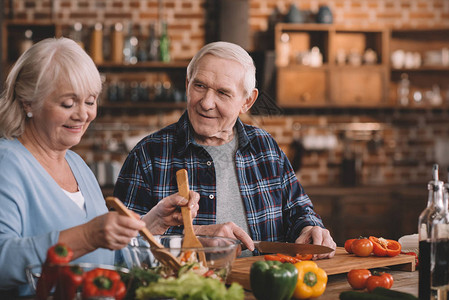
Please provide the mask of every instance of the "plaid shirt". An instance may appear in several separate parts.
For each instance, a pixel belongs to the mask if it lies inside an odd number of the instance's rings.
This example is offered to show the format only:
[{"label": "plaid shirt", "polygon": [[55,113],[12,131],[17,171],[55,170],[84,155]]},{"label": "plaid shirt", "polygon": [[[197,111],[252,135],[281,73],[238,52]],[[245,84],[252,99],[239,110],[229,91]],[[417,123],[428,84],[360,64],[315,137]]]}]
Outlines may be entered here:
[{"label": "plaid shirt", "polygon": [[[235,154],[237,174],[251,237],[255,240],[294,242],[303,228],[308,225],[324,227],[320,217],[313,210],[313,205],[298,181],[288,159],[271,136],[264,130],[244,124],[238,119],[235,126],[238,132],[238,149]],[[200,193],[199,211],[193,222],[196,225],[216,224],[216,178],[213,160],[205,149],[195,142],[191,125],[186,111],[178,122],[167,127],[142,139],[129,154],[119,174],[113,194],[123,201],[127,207],[140,214],[144,214],[157,204],[161,199],[177,192],[176,171],[184,168],[188,171],[190,189]],[[181,233],[182,226],[170,228],[166,233]],[[226,201],[224,198],[217,201]]]}]

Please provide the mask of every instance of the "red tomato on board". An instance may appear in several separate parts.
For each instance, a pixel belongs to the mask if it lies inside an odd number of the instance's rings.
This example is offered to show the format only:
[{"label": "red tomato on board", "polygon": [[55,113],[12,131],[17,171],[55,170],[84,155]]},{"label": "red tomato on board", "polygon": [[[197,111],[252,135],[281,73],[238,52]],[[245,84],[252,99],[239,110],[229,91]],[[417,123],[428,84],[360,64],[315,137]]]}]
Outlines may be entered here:
[{"label": "red tomato on board", "polygon": [[349,239],[345,241],[344,247],[347,252],[351,254],[353,253],[351,247],[352,247],[352,243],[357,239]]},{"label": "red tomato on board", "polygon": [[371,255],[371,254],[373,250],[373,244],[369,239],[365,238],[360,238],[362,239],[356,239],[352,244],[351,249],[353,253],[357,256],[360,256],[365,257]]}]

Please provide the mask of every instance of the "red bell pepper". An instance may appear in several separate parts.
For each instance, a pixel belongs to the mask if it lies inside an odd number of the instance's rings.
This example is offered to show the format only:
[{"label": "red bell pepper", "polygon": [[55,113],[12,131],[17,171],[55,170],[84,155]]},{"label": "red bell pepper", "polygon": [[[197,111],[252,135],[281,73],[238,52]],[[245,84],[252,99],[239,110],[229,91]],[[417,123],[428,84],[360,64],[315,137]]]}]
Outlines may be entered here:
[{"label": "red bell pepper", "polygon": [[116,300],[122,300],[126,294],[126,288],[124,284],[121,280],[120,275],[116,271],[98,268],[96,268],[86,273],[85,275],[82,295],[84,299],[101,296],[106,297],[115,297]]},{"label": "red bell pepper", "polygon": [[70,262],[73,257],[73,251],[69,247],[62,243],[58,243],[49,248],[47,252],[47,256],[42,268],[41,276],[38,280],[36,290],[36,299],[41,300],[46,300],[51,290],[55,285],[57,280],[58,274],[58,265],[62,264],[66,264]]},{"label": "red bell pepper", "polygon": [[72,300],[74,299],[79,288],[82,285],[84,277],[84,272],[83,268],[77,265],[71,266],[63,266],[59,268],[58,276],[59,276],[55,292],[53,299],[56,300]]}]

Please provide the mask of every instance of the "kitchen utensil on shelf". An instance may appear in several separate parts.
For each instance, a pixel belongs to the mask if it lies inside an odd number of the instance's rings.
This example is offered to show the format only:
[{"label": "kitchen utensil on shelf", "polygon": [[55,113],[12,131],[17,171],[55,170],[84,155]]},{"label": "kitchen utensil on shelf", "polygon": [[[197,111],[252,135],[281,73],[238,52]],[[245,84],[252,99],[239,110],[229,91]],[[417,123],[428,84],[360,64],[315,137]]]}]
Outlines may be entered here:
[{"label": "kitchen utensil on shelf", "polygon": [[[184,239],[182,245],[183,248],[187,248],[191,247],[198,248],[203,248],[203,246],[194,233],[190,208],[187,206],[183,206],[181,209],[183,219],[184,227]],[[176,172],[177,181],[179,194],[188,200],[189,200],[189,192],[188,175],[186,169],[181,169]],[[199,251],[198,255],[200,260],[206,267],[206,260],[204,252]]]},{"label": "kitchen utensil on shelf", "polygon": [[[167,251],[152,251],[155,258],[164,265],[169,267],[176,271],[181,267],[181,265],[177,258],[174,255]],[[132,218],[137,218],[131,211],[127,209],[124,205],[118,198],[114,197],[106,197],[106,203],[109,208],[112,208],[122,215],[131,217]],[[152,248],[161,249],[165,247],[158,242],[148,229],[145,227],[139,231],[142,236],[148,241]]]},{"label": "kitchen utensil on shelf", "polygon": [[303,254],[324,254],[329,253],[336,250],[325,246],[309,244],[302,244],[279,242],[258,241],[254,241],[255,248],[262,253],[281,253],[290,255]]}]

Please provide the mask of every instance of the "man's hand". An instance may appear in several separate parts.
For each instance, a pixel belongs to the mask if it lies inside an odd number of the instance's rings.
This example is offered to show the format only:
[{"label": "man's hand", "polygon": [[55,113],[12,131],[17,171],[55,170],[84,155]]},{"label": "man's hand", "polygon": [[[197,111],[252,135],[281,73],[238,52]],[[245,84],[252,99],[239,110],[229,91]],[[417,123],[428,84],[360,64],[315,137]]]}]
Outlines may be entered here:
[{"label": "man's hand", "polygon": [[[317,245],[321,245],[326,246],[333,249],[336,249],[336,244],[333,240],[328,230],[322,228],[318,226],[305,226],[296,240],[295,243],[307,244],[311,243]],[[319,259],[326,258],[330,258],[335,255],[335,251],[327,254],[318,255],[315,257]]]},{"label": "man's hand", "polygon": [[241,228],[232,222],[228,222],[223,224],[205,225],[194,225],[194,230],[196,235],[204,235],[219,236],[237,239],[241,241],[250,251],[254,251],[254,244],[250,236]]},{"label": "man's hand", "polygon": [[158,202],[158,204],[151,209],[142,219],[146,224],[152,234],[163,234],[171,226],[177,226],[183,224],[182,214],[179,206],[189,206],[193,220],[196,216],[199,206],[198,201],[199,203],[200,196],[197,192],[189,191],[189,201],[183,197],[176,193],[165,198]]}]

